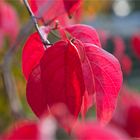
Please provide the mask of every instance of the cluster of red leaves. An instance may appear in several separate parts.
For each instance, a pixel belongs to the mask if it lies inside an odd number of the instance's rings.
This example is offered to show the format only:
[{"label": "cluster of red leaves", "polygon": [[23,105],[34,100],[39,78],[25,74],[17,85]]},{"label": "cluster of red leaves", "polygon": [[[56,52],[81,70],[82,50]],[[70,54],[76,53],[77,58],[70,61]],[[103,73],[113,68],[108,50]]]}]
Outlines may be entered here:
[{"label": "cluster of red leaves", "polygon": [[119,36],[116,36],[108,35],[104,32],[103,31],[101,32],[100,30],[100,36],[104,39],[102,40],[103,42],[103,46],[107,49],[108,46],[107,41],[111,40],[113,44],[113,50],[112,54],[118,59],[120,63],[122,68],[123,74],[127,76],[131,73],[132,69],[132,62],[131,58],[127,55],[125,51],[126,51],[126,48],[124,40]]},{"label": "cluster of red leaves", "polygon": [[116,105],[117,98],[122,82],[122,75],[119,63],[117,59],[112,55],[107,52],[101,48],[100,42],[98,36],[96,32],[92,27],[78,24],[66,27],[61,29],[61,32],[68,33],[71,37],[70,41],[65,35],[61,40],[57,42],[45,49],[37,33],[32,34],[27,41],[24,47],[22,55],[22,64],[23,72],[27,80],[27,99],[30,106],[37,116],[41,117],[45,113],[53,112],[51,111],[51,107],[59,103],[64,103],[73,117],[76,120],[82,107],[82,113],[84,116],[88,109],[91,105],[91,101],[96,105],[97,111],[97,116],[100,121],[106,124],[111,118]]},{"label": "cluster of red leaves", "polygon": [[125,86],[123,86],[123,87],[120,94],[121,94],[120,100],[119,100],[116,111],[111,121],[111,124],[115,125],[118,128],[124,130],[132,137],[136,137],[136,138],[140,137],[140,101],[140,96],[138,92],[131,90]]},{"label": "cluster of red leaves", "polygon": [[12,6],[4,1],[0,1],[0,47],[2,46],[3,42],[3,38],[4,36],[8,36],[10,38],[10,42],[12,42],[13,43],[16,38],[17,35],[19,31],[19,23],[18,18],[16,12]]},{"label": "cluster of red leaves", "polygon": [[9,132],[6,133],[3,137],[4,140],[54,140],[55,138],[55,133],[57,132],[55,132],[57,128],[55,121],[54,122],[53,118],[48,118],[46,119],[39,121],[41,122],[29,121],[22,121],[15,124],[15,126],[10,129]]},{"label": "cluster of red leaves", "polygon": [[133,35],[131,39],[131,43],[132,51],[133,51],[135,56],[139,59],[140,59],[140,34],[138,33],[137,33]]},{"label": "cluster of red leaves", "polygon": [[63,26],[68,24],[69,22],[68,17],[72,17],[72,15],[76,15],[76,12],[80,11],[79,8],[82,2],[82,0],[58,0],[60,1],[56,0],[29,0],[29,2],[31,6],[32,11],[34,12],[36,16],[40,18],[41,16],[42,21],[48,24],[48,23],[52,23],[53,20],[53,22],[57,20],[58,20],[61,25],[63,25]]},{"label": "cluster of red leaves", "polygon": [[[2,139],[9,140],[29,139],[32,140],[54,140],[55,138],[57,129],[62,129],[61,131],[65,131],[62,128],[65,128],[73,124],[73,120],[70,115],[68,111],[65,106],[66,105],[60,104],[52,107],[52,111],[50,115],[46,117],[46,115],[42,117],[39,121],[20,121],[14,124],[14,126],[9,129],[2,137],[4,138]],[[68,128],[67,131],[69,131]],[[55,119],[54,117],[55,115]]]},{"label": "cluster of red leaves", "polygon": [[[57,135],[56,134],[58,133],[57,130],[62,128],[58,126],[57,123],[54,118],[50,117],[48,118],[44,118],[39,121],[40,122],[27,121],[23,121],[19,123],[15,124],[15,126],[8,132],[2,137],[6,140],[20,140],[24,139],[37,140],[52,140],[57,139]],[[72,137],[70,138],[69,136],[69,139],[74,140],[100,140],[104,139],[111,140],[129,140],[129,138],[123,131],[123,133],[117,129],[109,125],[105,127],[100,127],[102,126],[98,123],[94,121],[89,121],[84,123],[82,122],[77,123],[71,134]],[[63,121],[63,118],[61,118],[62,119]],[[64,113],[63,115],[65,115]],[[60,116],[62,117],[62,115]],[[61,131],[63,131],[62,129]]]}]

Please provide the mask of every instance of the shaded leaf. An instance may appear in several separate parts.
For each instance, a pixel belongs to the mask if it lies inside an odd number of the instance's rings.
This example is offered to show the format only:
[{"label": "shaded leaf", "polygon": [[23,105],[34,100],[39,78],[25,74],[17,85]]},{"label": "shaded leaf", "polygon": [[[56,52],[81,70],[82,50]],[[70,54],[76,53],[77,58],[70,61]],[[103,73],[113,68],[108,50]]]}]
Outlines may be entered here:
[{"label": "shaded leaf", "polygon": [[71,42],[67,41],[68,42],[60,41],[56,43],[51,47],[46,50],[44,55],[42,59],[41,60],[41,77],[43,88],[44,93],[45,91],[45,95],[46,101],[49,106],[50,107],[56,104],[60,103],[64,103],[72,115],[73,115],[76,119],[80,111],[82,102],[82,97],[84,93],[84,84],[80,59],[75,47],[74,46]]},{"label": "shaded leaf", "polygon": [[37,65],[33,70],[30,75],[27,83],[26,91],[26,95],[28,103],[32,109],[35,114],[39,117],[40,117],[46,112],[48,112],[48,109],[46,100],[45,93],[42,89],[41,78],[41,74],[40,65]]},{"label": "shaded leaf", "polygon": [[35,33],[34,33],[31,35],[29,37],[24,46],[22,53],[22,70],[24,75],[26,79],[27,80],[29,76],[29,75],[34,67],[38,64],[39,64],[40,60],[42,57],[44,53],[45,49],[42,42],[41,41],[40,37],[36,31]]},{"label": "shaded leaf", "polygon": [[134,35],[133,35],[131,40],[131,44],[132,50],[137,58],[140,59],[140,34],[138,33]]}]

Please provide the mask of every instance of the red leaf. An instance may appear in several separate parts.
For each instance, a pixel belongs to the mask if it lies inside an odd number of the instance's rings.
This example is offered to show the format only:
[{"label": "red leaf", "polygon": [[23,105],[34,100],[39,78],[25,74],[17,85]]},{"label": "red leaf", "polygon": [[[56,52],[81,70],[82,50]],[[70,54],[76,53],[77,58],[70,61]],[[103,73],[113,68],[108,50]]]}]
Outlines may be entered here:
[{"label": "red leaf", "polygon": [[40,117],[46,112],[48,112],[48,109],[46,100],[45,93],[42,89],[41,76],[41,72],[40,67],[38,64],[33,70],[30,75],[28,79],[26,91],[26,94],[27,100],[34,113],[39,117]]},{"label": "red leaf", "polygon": [[3,32],[5,36],[6,34],[9,38],[10,36],[10,41],[13,42],[14,42],[16,38],[19,31],[19,22],[17,14],[14,8],[9,4],[4,2],[0,2],[0,28]]},{"label": "red leaf", "polygon": [[125,75],[129,75],[131,73],[132,69],[132,61],[129,56],[124,54],[121,59],[120,61],[122,68],[123,72]]},{"label": "red leaf", "polygon": [[98,29],[97,31],[99,35],[100,40],[103,48],[106,48],[107,41],[110,36],[109,32],[107,32],[107,31],[102,29]]},{"label": "red leaf", "polygon": [[96,91],[95,92],[95,87],[94,74],[93,74],[91,66],[89,61],[87,57],[86,55],[86,58],[84,62],[82,63],[83,77],[84,75],[85,90],[86,90],[83,98],[83,103],[81,112],[83,119],[86,114],[89,108],[93,105],[94,101],[94,99],[93,95]]},{"label": "red leaf", "polygon": [[78,40],[74,40],[73,42],[76,47],[78,50],[79,55],[81,59],[82,65],[83,76],[85,85],[85,90],[86,90],[84,94],[82,106],[81,112],[82,114],[83,119],[85,115],[89,108],[92,106],[94,101],[93,100],[93,94],[95,93],[95,89],[94,74],[93,74],[91,66],[89,61],[86,55],[83,43]]},{"label": "red leaf", "polygon": [[95,94],[93,95],[89,95],[87,92],[87,90],[84,94],[82,103],[81,110],[82,119],[84,120],[87,112],[90,107],[92,107],[95,102]]},{"label": "red leaf", "polygon": [[33,11],[37,17],[41,17],[47,22],[48,22],[55,19],[59,16],[65,13],[64,5],[63,4],[63,0],[59,0],[59,2],[55,0],[29,0],[29,2]]},{"label": "red leaf", "polygon": [[3,43],[3,33],[0,29],[0,49],[2,47]]},{"label": "red leaf", "polygon": [[66,31],[71,34],[73,38],[74,37],[79,40],[83,42],[84,43],[89,43],[99,46],[97,47],[101,47],[101,44],[97,33],[95,29],[90,26],[86,25],[78,24],[74,25],[72,25],[65,28]]},{"label": "red leaf", "polygon": [[7,135],[6,138],[3,139],[7,140],[20,140],[18,139],[23,140],[27,139],[34,140],[38,140],[38,131],[37,124],[34,122],[23,122],[15,125],[17,126],[13,128],[12,129]]},{"label": "red leaf", "polygon": [[56,120],[59,125],[66,130],[66,132],[70,133],[72,128],[73,128],[73,127],[75,123],[75,121],[73,117],[70,113],[65,105],[60,103],[60,104],[55,105],[51,107],[51,114],[54,118],[55,117]]},{"label": "red leaf", "polygon": [[76,126],[74,131],[73,131],[75,138],[75,139],[80,140],[128,140],[129,138],[126,134],[121,131],[118,130],[111,126],[105,127],[101,127],[99,123],[92,121],[84,123],[80,123]]},{"label": "red leaf", "polygon": [[133,34],[131,41],[131,43],[132,45],[131,44],[132,50],[137,58],[140,59],[140,34],[139,33],[134,35]]},{"label": "red leaf", "polygon": [[57,125],[56,122],[53,117],[49,116],[51,117],[45,118],[47,117],[43,118],[37,122],[27,121],[21,121],[15,124],[14,125],[10,131],[3,136],[3,140],[51,140],[56,138],[55,134],[56,134]]},{"label": "red leaf", "polygon": [[43,88],[44,93],[45,91],[45,97],[46,101],[50,107],[58,103],[64,103],[67,107],[71,114],[72,114],[76,119],[80,111],[82,102],[82,97],[84,93],[84,83],[82,75],[82,70],[79,56],[75,47],[71,42],[67,41],[68,42],[60,41],[56,43],[51,47],[46,50],[44,55],[42,59],[41,60],[41,77]]},{"label": "red leaf", "polygon": [[78,50],[79,55],[81,59],[82,65],[82,69],[83,73],[84,81],[86,88],[86,89],[89,95],[90,94],[94,94],[95,90],[94,75],[92,71],[92,69],[89,61],[86,55],[85,51],[84,44],[78,40],[74,40],[73,42],[75,46]]},{"label": "red leaf", "polygon": [[87,57],[86,55],[85,60],[82,64],[83,73],[85,85],[86,86],[86,90],[87,90],[89,95],[93,95],[95,92],[95,85],[94,74],[92,70],[92,68],[90,64],[90,62]]},{"label": "red leaf", "polygon": [[117,59],[112,55],[100,48],[88,43],[85,43],[85,51],[93,71],[95,81],[96,99],[97,117],[98,115],[99,120],[101,120],[101,122],[108,122],[111,118],[116,105],[117,98],[122,82],[122,74],[121,70],[120,65]]},{"label": "red leaf", "polygon": [[121,90],[121,96],[119,101],[117,107],[116,111],[111,121],[111,126],[112,124],[116,127],[120,129],[124,130],[132,137],[139,138],[140,136],[140,120],[139,122],[140,114],[140,95],[139,95],[140,93],[135,91],[131,89],[130,89],[124,85],[123,86]]},{"label": "red leaf", "polygon": [[118,36],[115,36],[113,39],[115,46],[114,53],[113,53],[115,57],[116,57],[120,60],[122,57],[125,51],[125,46],[124,42],[122,38]]},{"label": "red leaf", "polygon": [[26,79],[27,80],[29,76],[29,75],[34,67],[38,64],[39,64],[40,60],[42,57],[44,53],[45,49],[42,42],[41,41],[40,37],[37,32],[35,33],[34,33],[29,37],[24,46],[22,53],[22,70],[24,75]]},{"label": "red leaf", "polygon": [[40,17],[44,17],[43,18],[45,22],[49,22],[53,20],[60,19],[60,24],[62,19],[64,21],[66,17],[64,15],[68,13],[69,14],[71,15],[72,14],[80,7],[81,1],[82,0],[58,0],[60,1],[54,0],[29,0],[29,2],[33,11],[36,15],[36,16]]},{"label": "red leaf", "polygon": [[66,10],[70,17],[77,9],[79,9],[80,5],[82,1],[83,0],[63,0],[64,4]]}]

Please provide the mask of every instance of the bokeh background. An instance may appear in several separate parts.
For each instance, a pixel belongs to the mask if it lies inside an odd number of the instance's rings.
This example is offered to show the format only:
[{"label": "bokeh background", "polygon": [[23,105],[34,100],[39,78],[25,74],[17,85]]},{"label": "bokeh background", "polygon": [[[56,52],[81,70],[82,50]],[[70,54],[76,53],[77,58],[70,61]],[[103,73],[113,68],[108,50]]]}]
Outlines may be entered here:
[{"label": "bokeh background", "polygon": [[[121,48],[118,52],[116,57],[118,57],[122,63],[122,68],[124,65],[124,83],[129,87],[140,92],[140,53],[136,54],[132,46],[135,44],[131,41],[136,33],[138,40],[140,40],[140,1],[138,0],[85,0],[82,6],[80,22],[90,25],[97,29],[103,48],[110,52],[114,54],[115,48],[117,45],[114,40],[118,39],[117,41],[125,48],[124,53],[130,58],[121,60],[121,58],[119,58],[119,54],[121,54]],[[24,114],[23,118],[28,118],[37,119],[32,112],[28,105],[26,101],[26,82],[22,74],[21,65],[21,56],[22,48],[27,37],[24,38],[20,44],[19,48],[12,58],[12,65],[11,72],[14,80],[16,91],[17,89],[17,95],[20,100],[19,100],[23,110]],[[0,134],[13,123],[17,118],[12,114],[8,96],[6,90],[3,80],[2,72],[0,69]],[[16,9],[17,13],[20,23],[20,27],[24,26],[28,22],[30,18],[24,6],[21,1],[17,0],[5,0],[10,4]],[[6,53],[9,49],[10,44],[8,38],[5,36],[3,45],[0,49],[0,62],[1,64]],[[94,111],[90,111],[92,112],[88,113],[94,115]],[[136,45],[140,46],[140,41]],[[0,3],[1,5],[1,0]]]}]

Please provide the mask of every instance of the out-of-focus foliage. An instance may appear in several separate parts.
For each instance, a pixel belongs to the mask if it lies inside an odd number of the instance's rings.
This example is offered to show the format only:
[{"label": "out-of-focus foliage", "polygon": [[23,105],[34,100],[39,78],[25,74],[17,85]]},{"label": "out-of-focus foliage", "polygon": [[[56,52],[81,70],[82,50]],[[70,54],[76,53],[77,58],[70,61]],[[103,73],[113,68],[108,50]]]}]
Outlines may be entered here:
[{"label": "out-of-focus foliage", "polygon": [[83,12],[85,16],[90,16],[88,15],[92,16],[95,15],[96,17],[96,14],[103,13],[105,14],[106,12],[106,14],[110,12],[111,10],[112,0],[85,0],[84,3],[83,8],[84,6],[84,12]]},{"label": "out-of-focus foliage", "polygon": [[[25,113],[26,114],[33,116],[33,115],[27,105],[25,97],[25,90],[26,92],[25,85],[25,80],[23,77],[21,67],[21,53],[22,48],[20,47],[19,51],[16,54],[13,59],[12,67],[12,71],[16,85],[18,95],[21,100]],[[7,96],[5,86],[3,82],[3,76],[1,70],[0,71],[0,133],[11,124],[14,120],[14,118],[11,113],[9,101]],[[29,18],[28,11],[27,13],[26,9],[23,4],[21,4],[19,0],[5,0],[5,2],[6,2],[13,6],[17,12],[18,17],[20,22],[21,28],[22,26],[22,24],[26,23]],[[3,45],[2,46],[0,49],[0,64],[2,64],[4,56],[8,50],[11,45],[8,38],[6,36],[3,41]],[[1,1],[0,3],[1,5]]]},{"label": "out-of-focus foliage", "polygon": [[24,6],[23,2],[22,2],[19,0],[5,0],[12,5],[17,11],[18,15],[20,19],[20,24],[22,24],[26,22],[29,18],[29,16],[28,12]]}]

